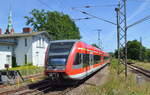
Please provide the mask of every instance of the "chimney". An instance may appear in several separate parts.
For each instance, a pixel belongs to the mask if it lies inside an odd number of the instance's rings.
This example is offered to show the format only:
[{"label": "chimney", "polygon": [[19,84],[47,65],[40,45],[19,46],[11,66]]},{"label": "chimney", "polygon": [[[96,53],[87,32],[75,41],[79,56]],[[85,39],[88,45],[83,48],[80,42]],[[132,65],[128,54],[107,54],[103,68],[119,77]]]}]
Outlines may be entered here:
[{"label": "chimney", "polygon": [[24,29],[23,27],[23,33],[31,33],[32,31],[33,30],[29,27],[25,27]]},{"label": "chimney", "polygon": [[0,36],[2,33],[2,29],[0,27]]}]

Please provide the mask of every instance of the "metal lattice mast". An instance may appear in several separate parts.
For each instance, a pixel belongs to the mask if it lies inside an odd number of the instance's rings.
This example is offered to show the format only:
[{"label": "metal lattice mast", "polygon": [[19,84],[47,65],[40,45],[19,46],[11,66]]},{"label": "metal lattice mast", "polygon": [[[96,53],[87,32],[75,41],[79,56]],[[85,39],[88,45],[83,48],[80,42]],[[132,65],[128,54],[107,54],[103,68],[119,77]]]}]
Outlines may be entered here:
[{"label": "metal lattice mast", "polygon": [[120,70],[119,66],[120,64],[124,64],[125,66],[125,76],[127,76],[127,32],[126,17],[126,0],[119,0],[118,8],[115,9],[117,13],[117,42],[118,46],[117,44],[118,50],[118,74],[119,74],[123,71],[121,70]]},{"label": "metal lattice mast", "polygon": [[142,54],[142,37],[140,37],[140,51],[139,58],[142,62],[143,59]]},{"label": "metal lattice mast", "polygon": [[101,29],[96,30],[98,31],[98,45],[101,50],[102,48],[101,39],[100,35]]}]

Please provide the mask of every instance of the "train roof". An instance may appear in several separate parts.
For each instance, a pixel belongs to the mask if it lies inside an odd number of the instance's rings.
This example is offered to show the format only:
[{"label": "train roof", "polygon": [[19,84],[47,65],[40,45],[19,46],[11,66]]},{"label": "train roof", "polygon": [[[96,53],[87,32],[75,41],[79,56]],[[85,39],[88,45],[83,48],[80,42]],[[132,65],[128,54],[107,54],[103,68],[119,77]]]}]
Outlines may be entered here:
[{"label": "train roof", "polygon": [[61,42],[77,42],[81,40],[52,40],[54,41],[50,41],[50,43],[54,43]]},{"label": "train roof", "polygon": [[50,41],[50,43],[54,43],[65,42],[75,42],[73,43],[78,42],[80,42],[84,44],[89,48],[93,48],[93,49],[97,50],[106,55],[110,55],[108,53],[103,51],[98,48],[88,44],[80,40],[52,40],[54,41]]}]

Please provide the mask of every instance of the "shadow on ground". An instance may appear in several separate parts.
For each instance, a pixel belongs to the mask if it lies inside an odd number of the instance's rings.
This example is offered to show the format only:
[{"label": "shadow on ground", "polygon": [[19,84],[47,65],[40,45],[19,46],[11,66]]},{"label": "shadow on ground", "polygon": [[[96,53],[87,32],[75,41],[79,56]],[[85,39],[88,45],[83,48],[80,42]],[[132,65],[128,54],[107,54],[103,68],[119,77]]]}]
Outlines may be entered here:
[{"label": "shadow on ground", "polygon": [[87,80],[94,76],[97,72],[102,71],[100,70],[107,66],[108,65],[105,65],[104,67],[97,71],[92,74],[84,79],[79,81],[72,80],[68,80],[58,81],[60,82],[56,81],[52,81],[49,79],[48,78],[41,81],[37,82],[33,84],[28,85],[29,89],[34,90],[39,90],[37,91],[45,93],[54,92],[59,92],[64,91],[69,88],[70,92],[73,88],[75,88],[81,85],[82,84],[90,85],[95,86],[94,84],[90,83],[85,83]]}]

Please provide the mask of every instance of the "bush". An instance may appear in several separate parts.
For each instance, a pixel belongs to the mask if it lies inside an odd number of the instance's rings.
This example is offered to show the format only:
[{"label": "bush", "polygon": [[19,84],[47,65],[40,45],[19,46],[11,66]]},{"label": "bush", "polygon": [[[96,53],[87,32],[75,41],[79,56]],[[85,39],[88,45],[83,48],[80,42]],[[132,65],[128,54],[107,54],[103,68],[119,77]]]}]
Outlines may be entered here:
[{"label": "bush", "polygon": [[33,74],[42,73],[44,71],[44,67],[40,67],[29,65],[25,65],[27,66],[22,66],[11,68],[8,69],[11,70],[19,70],[19,72],[20,72],[22,76],[33,75]]}]

